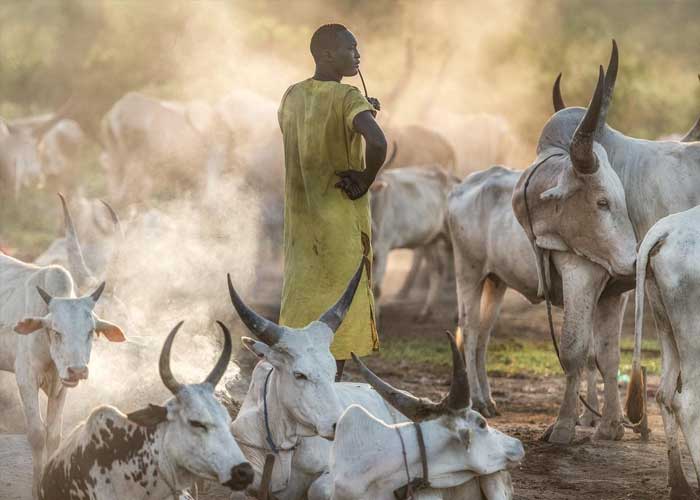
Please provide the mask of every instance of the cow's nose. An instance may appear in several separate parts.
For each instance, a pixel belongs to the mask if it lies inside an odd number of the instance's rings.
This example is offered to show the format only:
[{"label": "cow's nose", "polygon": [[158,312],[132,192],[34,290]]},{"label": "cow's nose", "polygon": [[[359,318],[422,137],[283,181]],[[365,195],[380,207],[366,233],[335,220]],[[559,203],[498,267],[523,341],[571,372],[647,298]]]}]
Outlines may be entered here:
[{"label": "cow's nose", "polygon": [[250,484],[251,484],[254,478],[254,472],[252,466],[246,462],[232,467],[231,472],[231,479],[223,484],[233,490],[241,490],[246,488]]},{"label": "cow's nose", "polygon": [[86,380],[88,377],[88,366],[80,366],[78,367],[68,367],[67,371],[70,379],[73,380]]}]

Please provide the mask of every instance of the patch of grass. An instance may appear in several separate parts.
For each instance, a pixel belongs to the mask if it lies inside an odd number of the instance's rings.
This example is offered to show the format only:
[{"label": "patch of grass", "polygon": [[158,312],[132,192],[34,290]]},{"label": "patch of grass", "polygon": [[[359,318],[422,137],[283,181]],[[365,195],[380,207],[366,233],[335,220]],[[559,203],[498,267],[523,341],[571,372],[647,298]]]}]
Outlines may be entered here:
[{"label": "patch of grass", "polygon": [[[509,339],[493,339],[489,345],[488,360],[488,369],[489,375],[515,378],[525,376],[547,377],[563,375],[551,342]],[[383,341],[379,356],[389,362],[398,362],[407,361],[412,363],[439,366],[449,366],[451,361],[448,343],[432,338],[415,338],[401,339],[389,338]],[[643,340],[643,363],[647,368],[649,374],[660,374],[660,356],[657,340],[653,338]],[[623,338],[620,368],[620,374],[628,374],[631,368],[633,344],[633,338]]]}]

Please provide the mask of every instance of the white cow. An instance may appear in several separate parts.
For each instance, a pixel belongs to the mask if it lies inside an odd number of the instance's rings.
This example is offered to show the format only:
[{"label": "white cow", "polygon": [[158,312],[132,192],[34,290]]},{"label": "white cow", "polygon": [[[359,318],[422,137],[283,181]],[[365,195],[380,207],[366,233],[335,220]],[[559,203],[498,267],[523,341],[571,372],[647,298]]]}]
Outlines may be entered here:
[{"label": "white cow", "polygon": [[96,408],[85,421],[77,426],[48,462],[41,483],[40,500],[80,500],[86,498],[113,500],[147,498],[155,500],[179,497],[180,491],[191,486],[196,478],[217,482],[234,490],[242,490],[252,481],[254,472],[230,433],[231,419],[226,409],[214,396],[214,389],[225,372],[231,357],[232,343],[229,331],[222,323],[218,322],[224,334],[224,345],[222,353],[214,368],[201,384],[180,384],[170,370],[170,352],[173,341],[183,321],[168,334],[160,355],[159,372],[164,385],[174,395],[162,406],[150,405],[146,408],[126,415],[114,407],[104,406]]},{"label": "white cow", "polygon": [[131,91],[115,103],[102,119],[100,137],[104,150],[101,160],[107,172],[111,191],[116,201],[123,202],[141,200],[152,193],[156,188],[165,186],[169,189],[202,189],[209,178],[218,176],[229,151],[231,139],[229,131],[214,108],[202,101],[180,102],[159,100]]},{"label": "white cow", "polygon": [[424,257],[430,270],[429,289],[427,299],[420,313],[421,318],[427,317],[439,296],[440,287],[445,278],[449,262],[448,239],[446,221],[447,195],[458,180],[436,165],[429,167],[408,167],[383,172],[371,188],[372,237],[373,263],[373,283],[375,298],[380,296],[382,282],[386,269],[389,252],[393,249],[403,248],[412,249],[416,252],[411,270],[400,293],[403,297],[407,294]]},{"label": "white cow", "polygon": [[[447,218],[454,256],[458,303],[459,323],[466,340],[464,346],[473,408],[488,417],[497,414],[487,374],[487,352],[489,340],[499,314],[505,292],[509,288],[518,292],[534,305],[543,301],[542,292],[539,288],[535,254],[525,232],[514,215],[511,202],[513,191],[522,172],[494,165],[489,169],[471,174],[449,194]],[[619,364],[619,337],[622,326],[622,316],[627,297],[605,296],[599,302],[595,312],[594,327],[595,356],[592,352],[586,367],[587,377],[587,404],[598,411],[596,380],[596,358],[605,382],[605,402],[603,419],[596,432],[597,438],[620,438],[622,409],[617,388],[617,371]],[[562,283],[556,269],[552,269],[551,284],[554,305],[562,306]],[[580,422],[590,426],[596,419],[587,409]]]},{"label": "white cow", "polygon": [[[119,326],[99,318],[93,310],[104,288],[104,282],[91,294],[83,297],[76,297],[72,278],[64,268],[57,266],[40,267],[0,254],[0,370],[15,373],[25,415],[29,440],[32,450],[35,494],[45,458],[45,452],[52,453],[60,443],[62,414],[67,388],[74,387],[82,380],[88,378],[88,366],[94,336],[102,334],[112,343],[126,340]],[[41,388],[47,395],[48,401],[45,424],[42,418],[37,394]]]},{"label": "white cow", "polygon": [[[358,358],[354,357],[365,379],[386,401],[414,421],[388,425],[359,405],[349,405],[339,420],[330,455],[330,476],[333,500],[346,500],[365,498],[392,500],[396,491],[417,480],[434,491],[426,491],[425,498],[434,498],[441,490],[459,487],[478,476],[494,474],[518,464],[524,456],[524,450],[521,442],[489,427],[485,419],[470,407],[468,380],[462,355],[454,338],[448,333],[452,353],[453,375],[449,394],[439,403],[417,398],[386,383],[369,370]],[[479,500],[483,498],[477,486],[472,494],[457,497],[467,500]],[[419,443],[419,431],[424,441],[424,458]],[[513,491],[504,491],[501,498],[511,498]],[[417,498],[424,498],[420,489]],[[428,477],[424,476],[426,464]]]},{"label": "white cow", "polygon": [[346,407],[354,403],[359,404],[387,423],[406,421],[406,417],[387,405],[380,396],[366,384],[346,383],[334,383],[336,367],[329,348],[334,330],[339,326],[361,277],[362,267],[359,268],[340,300],[326,313],[303,329],[293,329],[279,326],[258,315],[244,304],[229,281],[231,299],[239,315],[248,328],[259,340],[243,338],[244,345],[262,359],[254,370],[250,387],[232,427],[236,439],[256,471],[256,479],[252,489],[257,490],[266,454],[271,453],[273,445],[277,450],[270,489],[278,499],[296,499],[308,494],[309,498],[329,498],[331,485],[328,474],[329,441],[320,437],[333,438],[336,421]]},{"label": "white cow", "polygon": [[663,419],[669,457],[669,481],[672,499],[697,499],[687,481],[681,463],[681,455],[677,432],[679,423],[691,455],[696,474],[700,478],[700,437],[697,432],[700,425],[700,371],[697,361],[700,357],[700,340],[697,333],[700,316],[697,308],[700,301],[700,271],[697,264],[700,258],[700,206],[688,210],[665,217],[654,224],[641,242],[638,255],[636,286],[635,340],[632,378],[628,394],[627,411],[631,420],[638,421],[642,418],[643,400],[647,397],[642,388],[640,363],[644,308],[645,288],[655,317],[661,346],[662,364],[661,380],[656,397]]}]

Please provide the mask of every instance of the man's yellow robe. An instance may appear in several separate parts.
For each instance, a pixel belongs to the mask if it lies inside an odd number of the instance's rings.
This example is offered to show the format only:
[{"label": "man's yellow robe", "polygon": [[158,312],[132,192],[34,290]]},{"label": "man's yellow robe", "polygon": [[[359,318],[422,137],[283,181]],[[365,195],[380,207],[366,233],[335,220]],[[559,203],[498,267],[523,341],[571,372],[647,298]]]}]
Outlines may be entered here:
[{"label": "man's yellow robe", "polygon": [[338,300],[364,256],[367,260],[366,269],[346,318],[336,333],[330,350],[337,360],[350,359],[350,351],[362,357],[379,348],[370,275],[372,258],[371,243],[371,224],[368,194],[354,201],[333,185],[341,179],[334,172],[350,169],[365,170],[362,136],[354,130],[353,121],[358,112],[375,110],[355,87],[337,82],[308,79],[290,87],[283,97],[278,113],[278,117],[283,136],[285,156],[284,275],[280,323],[290,327],[302,327],[315,320]]}]

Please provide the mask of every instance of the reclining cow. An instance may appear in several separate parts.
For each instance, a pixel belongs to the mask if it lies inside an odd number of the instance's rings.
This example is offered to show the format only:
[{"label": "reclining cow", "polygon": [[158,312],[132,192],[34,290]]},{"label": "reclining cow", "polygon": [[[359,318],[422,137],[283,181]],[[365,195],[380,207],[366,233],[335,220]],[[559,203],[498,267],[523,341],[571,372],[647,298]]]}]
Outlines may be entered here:
[{"label": "reclining cow", "polygon": [[[360,498],[391,500],[395,498],[394,493],[410,485],[418,495],[425,489],[432,490],[431,494],[447,493],[450,488],[461,487],[461,498],[467,500],[479,500],[483,497],[475,477],[493,475],[519,463],[525,454],[521,442],[489,427],[484,418],[470,408],[469,386],[463,357],[454,338],[448,333],[452,356],[453,372],[450,393],[439,403],[417,398],[386,383],[369,370],[357,357],[353,356],[366,380],[389,404],[414,421],[395,424],[387,424],[356,403],[348,407],[339,420],[330,454],[330,474],[333,500],[348,500]],[[499,479],[507,483],[500,499],[513,498],[507,474],[482,479],[486,482]],[[472,491],[467,492],[464,483],[470,483]]]},{"label": "reclining cow", "polygon": [[308,492],[309,498],[327,498],[330,494],[330,484],[327,475],[330,446],[328,439],[333,439],[336,422],[346,407],[354,403],[360,404],[378,418],[386,422],[406,421],[406,417],[387,405],[378,394],[365,384],[347,383],[334,383],[336,366],[329,349],[334,331],[339,327],[360,280],[363,267],[362,263],[341,298],[321,318],[301,330],[279,326],[257,314],[244,304],[229,281],[229,290],[234,307],[244,323],[259,340],[243,337],[243,344],[263,360],[254,369],[250,387],[232,427],[236,440],[257,473],[252,489],[257,490],[266,454],[273,452],[276,458],[269,490],[280,500],[301,498]]},{"label": "reclining cow", "polygon": [[[577,109],[575,114],[564,109],[551,117],[545,125],[539,139],[537,160],[522,174],[513,192],[513,207],[516,218],[526,233],[535,251],[539,282],[550,287],[554,273],[561,277],[561,298],[564,310],[564,323],[562,329],[560,360],[566,374],[566,389],[557,419],[547,436],[551,442],[570,443],[575,437],[577,398],[580,376],[591,351],[593,327],[599,317],[609,317],[610,326],[597,329],[606,335],[599,340],[600,353],[607,349],[610,355],[601,359],[601,369],[606,387],[606,403],[602,422],[608,430],[602,437],[612,439],[621,437],[623,431],[617,398],[614,394],[618,366],[619,312],[624,302],[618,291],[611,291],[612,281],[632,280],[635,258],[635,233],[629,218],[632,214],[629,203],[630,197],[613,168],[620,157],[607,152],[597,141],[598,130],[605,129],[605,119],[612,98],[618,63],[617,50],[614,46],[607,74],[601,67],[595,93],[587,110]],[[608,312],[596,314],[600,297],[607,298],[611,294],[605,305]]]},{"label": "reclining cow", "polygon": [[230,433],[231,420],[228,412],[214,396],[214,389],[227,369],[232,351],[232,341],[228,329],[219,322],[224,335],[224,347],[216,365],[201,384],[180,384],[170,370],[170,352],[173,341],[183,322],[179,322],[165,340],[160,356],[159,371],[162,382],[173,395],[163,406],[150,405],[146,408],[126,415],[112,406],[101,406],[92,411],[87,420],[76,427],[48,462],[41,483],[40,500],[77,500],[87,498],[102,500],[113,500],[147,498],[154,500],[179,497],[180,490],[190,487],[196,478],[217,482],[234,490],[243,490],[253,480],[253,471]]},{"label": "reclining cow", "polygon": [[399,294],[403,297],[407,296],[414,281],[423,257],[427,260],[427,265],[430,271],[428,297],[418,317],[425,318],[430,314],[439,296],[440,287],[446,276],[449,256],[445,216],[447,203],[447,195],[457,180],[437,166],[429,167],[408,167],[384,172],[372,186],[371,194],[373,268],[373,284],[375,297],[379,297],[390,251],[394,249],[405,248],[414,250],[413,265]]},{"label": "reclining cow", "polygon": [[[90,295],[76,297],[73,281],[70,275],[64,268],[57,266],[41,267],[25,263],[8,256],[0,255],[0,370],[15,373],[26,421],[28,437],[32,450],[35,495],[46,453],[51,454],[57,447],[61,438],[61,423],[67,388],[74,387],[82,380],[87,379],[92,342],[96,335],[102,335],[111,342],[121,342],[125,340],[124,334],[117,325],[101,319],[93,311],[104,289],[104,282]],[[45,424],[39,406],[38,393],[41,388],[48,398]]]}]

